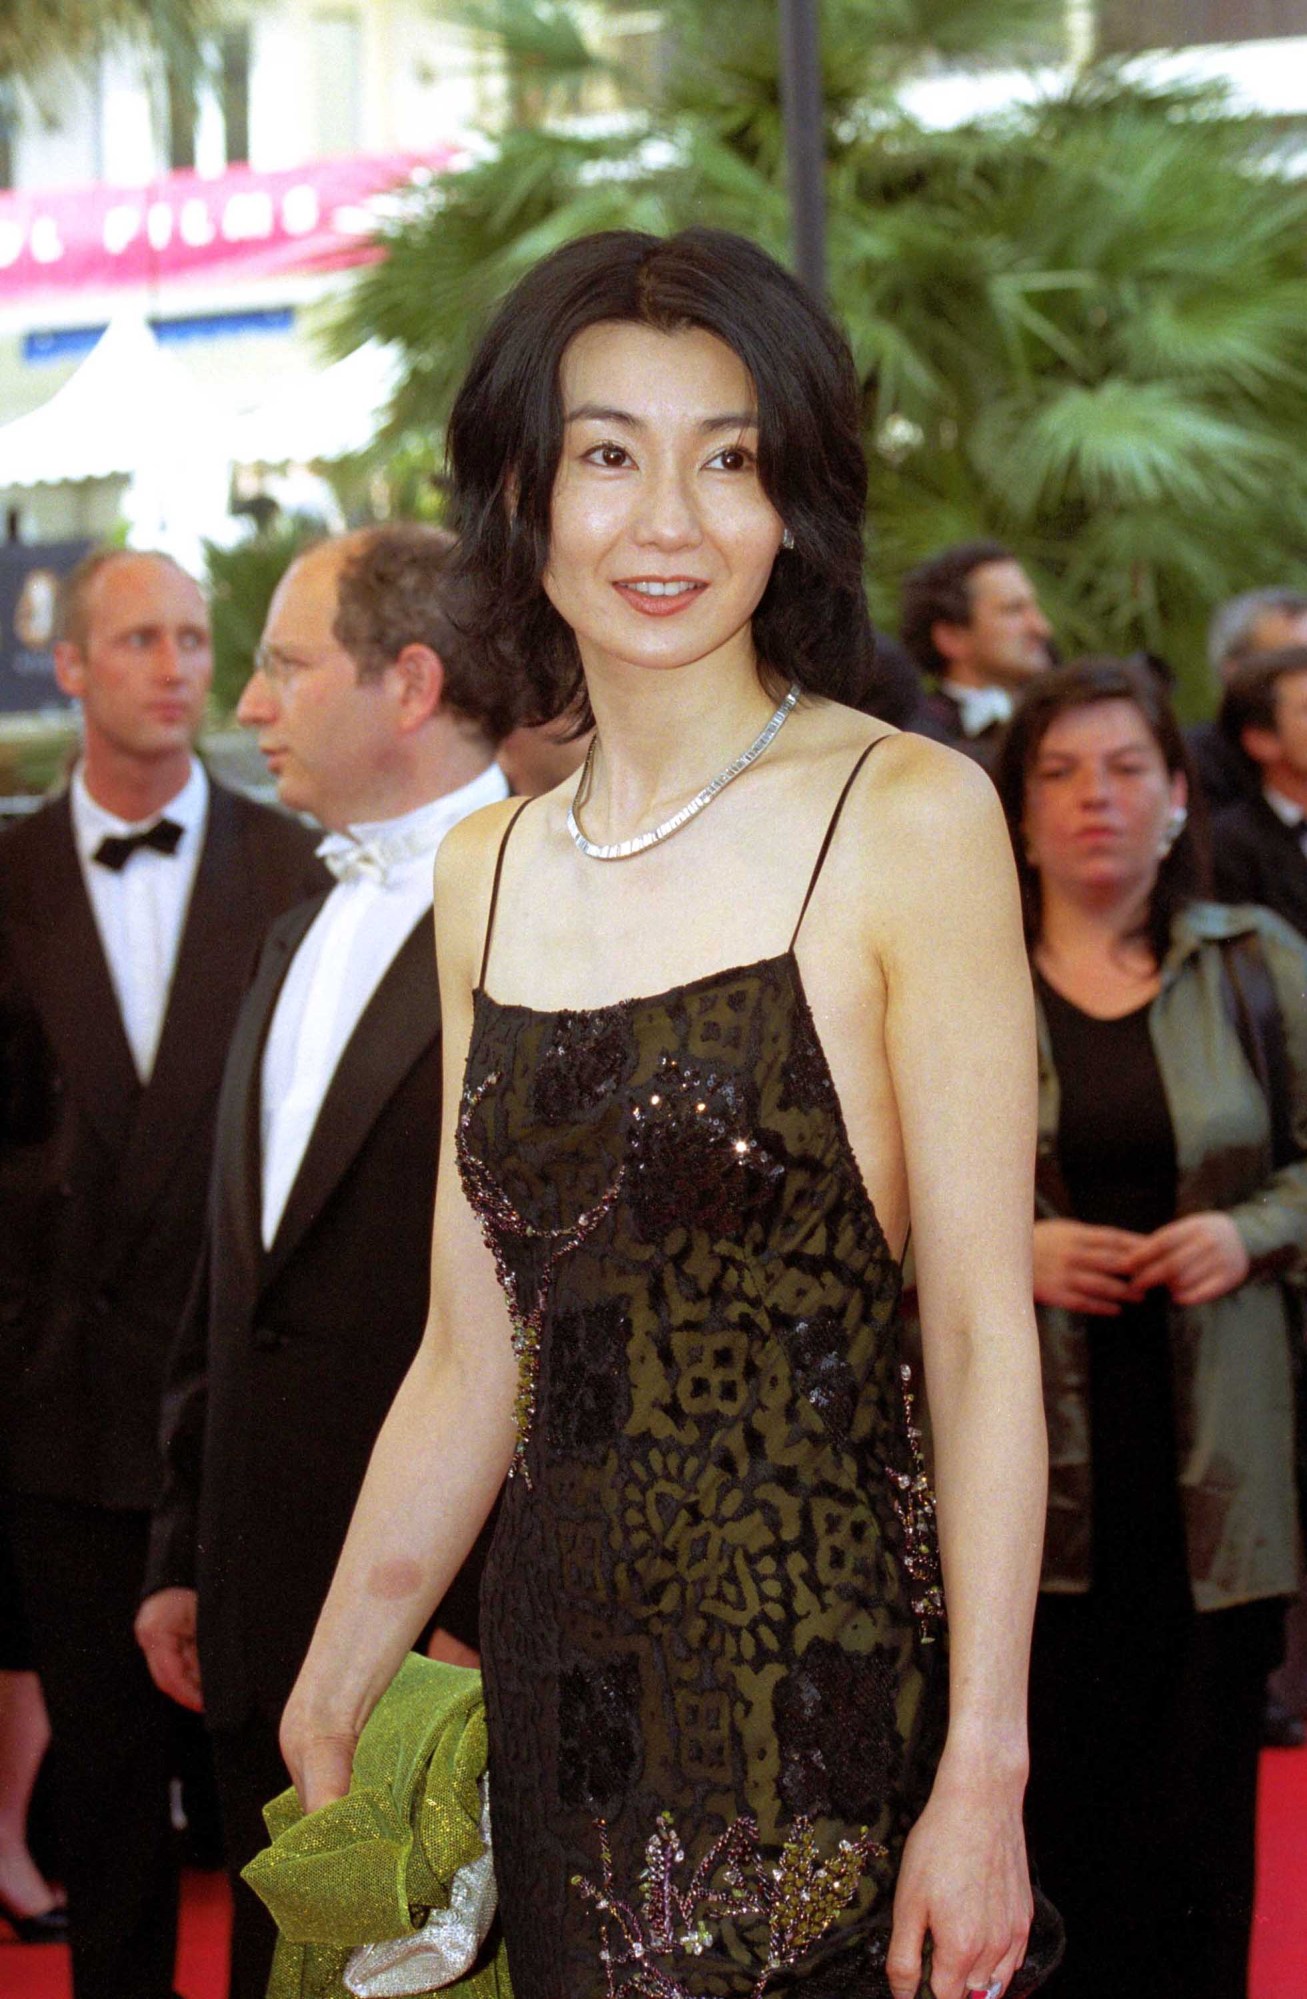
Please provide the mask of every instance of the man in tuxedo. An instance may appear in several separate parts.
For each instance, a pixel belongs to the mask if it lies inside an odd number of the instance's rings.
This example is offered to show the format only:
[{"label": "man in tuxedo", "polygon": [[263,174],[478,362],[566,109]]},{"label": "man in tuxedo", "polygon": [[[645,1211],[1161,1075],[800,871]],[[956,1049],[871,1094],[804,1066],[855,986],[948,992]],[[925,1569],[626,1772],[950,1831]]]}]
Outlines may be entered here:
[{"label": "man in tuxedo", "polygon": [[[166,1405],[168,1485],[157,1520],[138,1635],[158,1684],[180,1701],[203,1705],[212,1736],[236,1901],[231,1991],[241,1999],[263,1999],[274,1936],[270,1922],[237,1871],[266,1841],[260,1807],[287,1784],[277,1725],[325,1597],[376,1433],[419,1343],[426,1315],[440,1104],[440,1025],[431,918],[432,860],[445,833],[465,814],[508,795],[494,748],[513,720],[503,690],[475,681],[464,666],[451,607],[446,536],[411,524],[370,530],[320,546],[293,565],[273,600],[255,673],[240,702],[286,801],[332,829],[322,849],[338,885],[284,918],[271,933],[233,1041],[222,1092],[206,1263],[179,1334]],[[466,1647],[476,1646],[476,1554],[439,1611],[436,1622]]]},{"label": "man in tuxedo", "polygon": [[1255,903],[1270,907],[1307,937],[1307,645],[1300,644],[1248,657],[1233,670],[1218,719],[1227,742],[1246,757],[1259,778],[1257,789],[1216,815],[1213,824],[1213,864],[1217,891],[1226,901]]},{"label": "man in tuxedo", "polygon": [[[1307,644],[1307,593],[1293,587],[1250,590],[1222,603],[1212,615],[1208,633],[1209,660],[1215,689],[1220,696],[1244,663],[1261,654]],[[1256,800],[1261,789],[1257,766],[1219,719],[1192,724],[1186,731],[1186,741],[1209,811],[1214,814],[1243,800]]]},{"label": "man in tuxedo", "polygon": [[912,570],[903,584],[900,635],[907,652],[933,684],[924,701],[924,723],[911,719],[904,725],[934,735],[991,769],[1016,698],[1032,676],[1052,664],[1051,629],[1029,578],[1012,552],[997,541],[979,541],[949,548]]},{"label": "man in tuxedo", "polygon": [[[1262,629],[1281,630],[1296,623],[1303,633],[1299,642],[1238,659],[1229,674],[1217,725],[1232,757],[1238,756],[1255,777],[1242,796],[1213,817],[1213,875],[1218,894],[1227,901],[1258,903],[1270,908],[1307,937],[1307,598],[1290,599],[1262,618]],[[1271,1747],[1301,1747],[1307,1732],[1307,1587],[1306,1583],[1287,1618],[1285,1661],[1270,1678],[1263,1742]]]},{"label": "man in tuxedo", "polygon": [[61,686],[81,704],[85,740],[67,793],[0,835],[0,1414],[5,1516],[24,1629],[49,1709],[57,1755],[56,1824],[68,1887],[75,1999],[166,1999],[172,1990],[177,1876],[169,1812],[173,1716],[146,1674],[132,1635],[152,1511],[160,1492],[159,1416],[165,1361],[200,1248],[215,1108],[227,1042],[269,922],[305,895],[319,874],[310,838],[291,818],[222,790],[192,754],[212,672],[208,615],[196,582],[164,556],[109,550],[92,554],[64,583],[55,660]]}]

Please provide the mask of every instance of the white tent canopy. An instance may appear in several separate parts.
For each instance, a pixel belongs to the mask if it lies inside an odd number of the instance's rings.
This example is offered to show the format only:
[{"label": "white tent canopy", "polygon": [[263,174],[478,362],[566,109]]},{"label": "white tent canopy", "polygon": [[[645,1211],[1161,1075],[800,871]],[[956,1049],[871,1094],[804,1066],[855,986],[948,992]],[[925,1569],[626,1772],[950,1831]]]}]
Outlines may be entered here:
[{"label": "white tent canopy", "polygon": [[228,434],[228,454],[238,464],[284,465],[336,460],[363,450],[375,439],[395,383],[397,366],[392,350],[370,341],[323,370],[280,389],[277,394],[238,415]]},{"label": "white tent canopy", "polygon": [[218,421],[182,363],[163,348],[142,316],[116,317],[74,375],[42,407],[0,428],[0,487],[22,487],[136,474],[144,465],[175,456],[180,442],[205,443],[217,435]]},{"label": "white tent canopy", "polygon": [[42,407],[0,428],[0,488],[26,488],[95,479],[124,478],[130,482],[123,503],[132,545],[161,547],[192,568],[199,562],[201,536],[218,532],[227,511],[229,457],[221,421],[182,363],[161,346],[142,315],[116,317],[79,368]]}]

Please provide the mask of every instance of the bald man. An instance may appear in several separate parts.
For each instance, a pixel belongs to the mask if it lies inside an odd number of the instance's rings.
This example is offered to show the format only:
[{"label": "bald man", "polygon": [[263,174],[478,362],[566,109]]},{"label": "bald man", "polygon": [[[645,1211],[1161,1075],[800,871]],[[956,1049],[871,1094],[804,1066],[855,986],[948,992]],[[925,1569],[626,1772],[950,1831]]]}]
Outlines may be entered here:
[{"label": "bald man", "polygon": [[[468,813],[508,795],[495,747],[511,720],[504,693],[468,672],[449,611],[448,538],[429,528],[399,524],[328,542],[297,561],[278,588],[239,716],[256,734],[283,801],[330,828],[323,852],[338,882],[275,926],[233,1040],[220,1108],[206,1280],[193,1297],[174,1359],[167,1403],[167,1481],[137,1633],[159,1687],[204,1712],[212,1735],[235,1903],[230,1989],[234,1999],[264,1999],[274,1938],[271,1922],[238,1873],[266,1839],[260,1808],[287,1783],[277,1728],[333,1572],[376,1433],[418,1345],[425,1322],[440,1108],[440,1020],[431,911],[433,858],[447,831]],[[470,1660],[476,1644],[477,1550],[438,1614],[443,1656]]]},{"label": "bald man", "polygon": [[68,792],[0,836],[0,1402],[4,1521],[18,1578],[17,1621],[46,1695],[56,1748],[58,1835],[68,1890],[75,1999],[167,1999],[173,1988],[177,1874],[169,1810],[172,1720],[133,1643],[133,1623],[162,1468],[157,1438],[165,1359],[199,1254],[215,1109],[227,1043],[265,931],[318,877],[311,839],[291,818],[222,790],[193,755],[212,672],[208,611],[196,582],[165,556],[105,549],[89,556],[63,584],[55,658],[60,684],[81,706],[83,746]]}]

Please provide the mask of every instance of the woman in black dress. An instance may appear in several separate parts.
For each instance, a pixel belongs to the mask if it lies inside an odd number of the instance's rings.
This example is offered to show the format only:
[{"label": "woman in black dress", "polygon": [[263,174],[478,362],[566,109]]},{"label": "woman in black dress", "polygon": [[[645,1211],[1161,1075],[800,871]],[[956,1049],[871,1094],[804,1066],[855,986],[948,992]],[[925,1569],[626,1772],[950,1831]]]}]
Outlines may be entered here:
[{"label": "woman in black dress", "polygon": [[[865,481],[856,379],[842,338],[796,282],[743,239],[693,230],[668,241],[622,232],[567,245],[529,275],[501,309],[473,364],[450,423],[450,456],[467,573],[481,605],[471,640],[517,669],[535,715],[598,725],[580,781],[466,822],[441,850],[436,893],[447,1081],[429,1335],[382,1434],[339,1571],[283,1732],[289,1763],[310,1806],[342,1791],[357,1728],[510,1473],[482,1598],[496,1876],[517,1999],[698,1999],[698,1995],[914,1995],[929,1964],[935,1999],[1032,1988],[1052,1922],[1021,1972],[1032,1911],[1019,1809],[1025,1774],[1024,1684],[1044,1469],[1028,1260],[1033,1091],[1029,996],[1003,824],[987,782],[959,759],[857,714],[870,652],[860,566]],[[898,1336],[898,1297],[911,1208],[939,1472],[939,1537]]]},{"label": "woman in black dress", "polygon": [[1296,1588],[1290,1351],[1281,1273],[1307,1248],[1307,957],[1298,938],[1268,913],[1201,902],[1183,741],[1162,689],[1142,668],[1094,660],[1040,677],[1013,720],[997,772],[1023,882],[1039,1009],[1041,1098],[1035,1266],[1051,1456],[1050,1504],[1032,1674],[1031,1847],[1067,1925],[1067,1961],[1048,1989],[1070,1999],[1116,1989],[1162,1999],[1237,1999],[1244,1993],[1252,1909],[1256,1773],[1265,1675],[1277,1658],[1284,1598]]}]

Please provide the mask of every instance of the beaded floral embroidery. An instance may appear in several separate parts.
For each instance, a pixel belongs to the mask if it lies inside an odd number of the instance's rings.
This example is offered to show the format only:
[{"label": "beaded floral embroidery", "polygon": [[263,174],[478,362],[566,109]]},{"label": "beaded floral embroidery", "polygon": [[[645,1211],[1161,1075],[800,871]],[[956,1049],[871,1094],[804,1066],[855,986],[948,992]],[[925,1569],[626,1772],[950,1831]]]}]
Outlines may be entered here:
[{"label": "beaded floral embroidery", "polygon": [[754,1819],[741,1816],[710,1847],[683,1890],[675,1884],[687,1858],[670,1813],[662,1813],[646,1846],[637,1907],[618,1898],[614,1890],[612,1854],[605,1821],[598,1821],[602,1883],[575,1876],[572,1884],[599,1909],[603,1934],[602,1955],[609,1999],[694,1999],[675,1967],[687,1956],[700,1956],[714,1946],[716,1924],[766,1924],[767,1942],[750,1999],[760,1999],[775,1973],[793,1968],[852,1903],[870,1860],[886,1858],[886,1849],[866,1833],[839,1842],[833,1854],[823,1860],[808,1819],[797,1818],[775,1861],[767,1863]]},{"label": "beaded floral embroidery", "polygon": [[913,1583],[912,1607],[923,1643],[933,1642],[945,1615],[936,1526],[936,1504],[925,1463],[920,1429],[916,1422],[911,1370],[905,1361],[900,1366],[906,1428],[914,1469],[906,1474],[887,1467],[892,1500],[903,1527],[905,1547],[904,1562]]},{"label": "beaded floral embroidery", "polygon": [[[477,1157],[466,1140],[471,1119],[482,1098],[501,1081],[498,1071],[489,1073],[476,1088],[465,1092],[456,1133],[456,1150],[463,1184],[493,1258],[509,1307],[514,1351],[518,1367],[518,1386],[514,1412],[516,1440],[509,1476],[521,1469],[526,1487],[532,1486],[525,1455],[535,1415],[541,1342],[553,1269],[559,1258],[579,1246],[613,1207],[625,1173],[622,1167],[607,1191],[568,1228],[553,1230],[532,1225],[516,1210],[486,1166]],[[506,1236],[546,1246],[544,1264],[528,1297],[506,1249]]]}]

